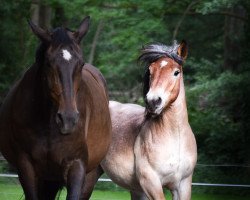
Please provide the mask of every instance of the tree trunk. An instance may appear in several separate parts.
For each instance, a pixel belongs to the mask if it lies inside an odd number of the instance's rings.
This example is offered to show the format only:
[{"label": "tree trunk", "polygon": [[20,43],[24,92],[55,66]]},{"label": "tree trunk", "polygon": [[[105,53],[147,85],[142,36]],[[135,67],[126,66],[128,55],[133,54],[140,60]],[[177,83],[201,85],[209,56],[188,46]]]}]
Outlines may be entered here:
[{"label": "tree trunk", "polygon": [[172,41],[176,40],[176,38],[178,34],[179,28],[180,28],[183,21],[184,21],[185,17],[190,10],[195,4],[199,2],[199,0],[195,0],[197,1],[192,1],[188,6],[182,15],[182,16],[176,25],[173,33]]},{"label": "tree trunk", "polygon": [[51,28],[51,7],[50,7],[47,5],[45,5],[43,0],[41,0],[39,12],[39,26],[43,28],[47,29]]},{"label": "tree trunk", "polygon": [[[232,16],[226,16],[225,18],[224,33],[224,62],[223,66],[224,70],[237,70],[238,67],[240,63],[240,58],[242,50],[241,47],[241,43],[243,30],[245,21],[242,20],[238,18],[236,18]],[[230,8],[229,12],[239,16],[245,17],[246,13],[245,9],[241,6],[239,5],[234,6],[236,7]]]},{"label": "tree trunk", "polygon": [[94,37],[91,47],[91,51],[89,56],[88,63],[92,64],[93,62],[96,50],[97,42],[101,31],[104,25],[103,21],[101,20],[100,20],[97,27]]},{"label": "tree trunk", "polygon": [[44,0],[32,0],[31,5],[31,18],[32,22],[43,28],[47,29],[51,27],[51,14],[52,8],[47,5],[46,5]]},{"label": "tree trunk", "polygon": [[40,5],[39,7],[40,0],[32,0],[31,5],[31,21],[36,24],[38,25],[39,23],[39,9]]}]

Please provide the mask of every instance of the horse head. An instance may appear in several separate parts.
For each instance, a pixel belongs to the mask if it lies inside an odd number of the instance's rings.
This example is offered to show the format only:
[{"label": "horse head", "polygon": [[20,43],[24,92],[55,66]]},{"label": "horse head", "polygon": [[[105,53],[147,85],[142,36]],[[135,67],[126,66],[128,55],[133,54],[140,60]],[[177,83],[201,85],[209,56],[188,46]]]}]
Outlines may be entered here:
[{"label": "horse head", "polygon": [[77,31],[74,32],[62,27],[54,29],[53,31],[47,31],[37,26],[31,22],[28,22],[33,32],[42,42],[40,48],[43,47],[44,51],[38,49],[38,53],[36,62],[43,67],[45,83],[48,89],[48,93],[57,109],[55,120],[59,127],[62,134],[67,134],[73,132],[79,120],[79,112],[77,106],[77,94],[81,81],[81,71],[84,64],[80,44],[81,40],[88,31],[90,18],[86,17],[81,23]]},{"label": "horse head", "polygon": [[146,63],[146,68],[144,88],[144,98],[146,105],[147,113],[154,117],[160,115],[164,109],[168,107],[171,103],[175,101],[178,96],[180,89],[180,81],[182,77],[182,65],[187,56],[187,46],[185,40],[179,45],[175,44],[172,46],[167,46],[159,44],[152,44],[147,46],[142,49],[142,55],[138,58],[142,61]]}]

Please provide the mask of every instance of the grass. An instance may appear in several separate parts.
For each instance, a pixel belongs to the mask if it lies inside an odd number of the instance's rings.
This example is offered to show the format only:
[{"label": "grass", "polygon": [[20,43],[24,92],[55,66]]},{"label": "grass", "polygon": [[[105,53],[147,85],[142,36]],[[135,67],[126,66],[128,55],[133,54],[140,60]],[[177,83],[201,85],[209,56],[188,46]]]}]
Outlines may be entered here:
[{"label": "grass", "polygon": [[[113,192],[109,191],[94,191],[93,196],[92,194],[91,200],[103,200],[107,199],[112,200],[129,200],[130,198],[130,196],[128,192],[118,191]],[[192,200],[249,200],[250,198],[250,197],[241,197],[225,195],[204,194],[203,194],[193,194],[192,196]],[[171,198],[168,194],[167,196],[167,200],[171,199]]]},{"label": "grass", "polygon": [[[1,183],[0,186],[0,199],[3,200],[23,200],[24,198],[23,192],[21,187],[17,184],[5,184]],[[129,200],[130,198],[130,194],[126,191],[107,191],[95,190],[92,195],[91,200]],[[192,196],[192,200],[249,200],[250,198],[249,196],[245,197],[241,197],[228,195],[224,195],[206,194],[193,194]],[[66,193],[65,189],[64,191],[63,189],[60,199],[61,200],[65,199]],[[170,195],[167,195],[168,199],[170,199]]]}]

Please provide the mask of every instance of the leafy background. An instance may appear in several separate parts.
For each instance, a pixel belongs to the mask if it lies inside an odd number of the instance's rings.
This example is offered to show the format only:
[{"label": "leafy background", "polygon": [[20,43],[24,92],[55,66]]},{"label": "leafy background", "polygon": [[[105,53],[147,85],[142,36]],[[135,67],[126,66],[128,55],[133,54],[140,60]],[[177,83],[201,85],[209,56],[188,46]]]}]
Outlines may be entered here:
[{"label": "leafy background", "polygon": [[[38,45],[38,40],[32,34],[27,24],[27,19],[30,19],[42,27],[50,29],[59,26],[65,26],[73,30],[77,28],[81,20],[88,15],[92,16],[90,29],[82,44],[85,60],[93,64],[101,70],[107,80],[111,98],[124,102],[131,102],[143,104],[141,93],[141,87],[143,68],[138,66],[137,61],[139,50],[143,45],[152,42],[160,42],[166,44],[171,44],[173,40],[180,41],[185,38],[189,45],[189,55],[184,67],[184,74],[187,97],[189,120],[196,137],[198,145],[198,163],[214,165],[233,165],[235,167],[197,166],[194,177],[194,182],[230,183],[245,184],[250,184],[250,115],[250,30],[249,17],[250,1],[240,0],[121,0],[70,0],[18,0],[0,1],[0,102],[2,102],[9,88],[34,61],[35,50]],[[217,192],[233,192],[243,195],[250,192],[245,189],[233,189],[227,190],[217,189]],[[215,189],[205,189],[211,191]]]}]

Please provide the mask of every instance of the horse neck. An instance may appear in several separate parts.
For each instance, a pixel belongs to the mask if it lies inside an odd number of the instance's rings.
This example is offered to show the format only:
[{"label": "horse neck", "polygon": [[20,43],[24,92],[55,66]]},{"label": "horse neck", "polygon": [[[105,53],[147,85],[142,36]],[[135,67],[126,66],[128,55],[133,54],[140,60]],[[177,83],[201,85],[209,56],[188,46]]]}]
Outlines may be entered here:
[{"label": "horse neck", "polygon": [[40,107],[36,109],[40,109],[42,111],[48,111],[48,109],[52,110],[52,105],[51,98],[48,94],[48,87],[46,77],[46,75],[44,71],[44,66],[36,63],[32,66],[37,69],[36,70],[34,85],[34,97],[39,105],[40,105]]}]

